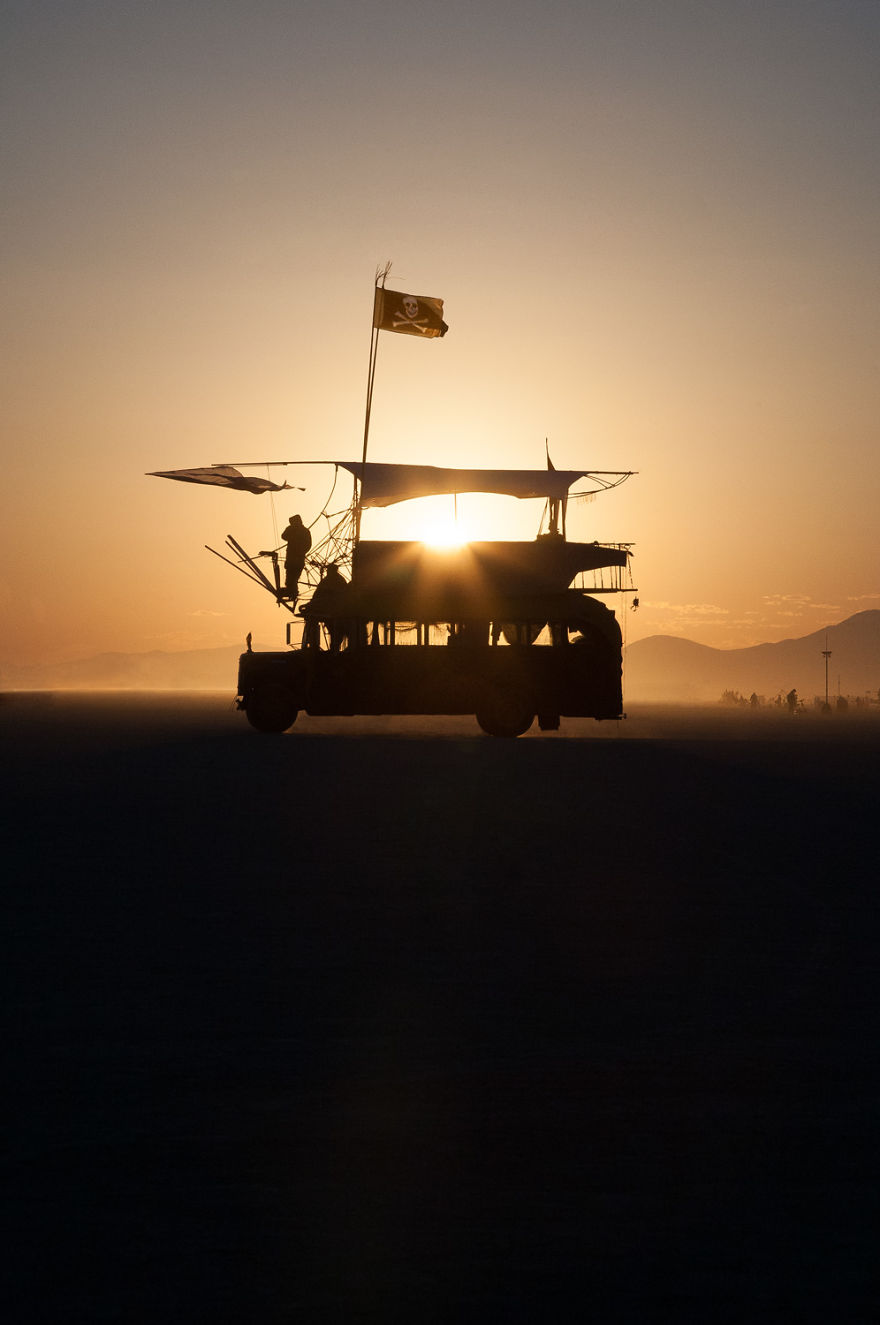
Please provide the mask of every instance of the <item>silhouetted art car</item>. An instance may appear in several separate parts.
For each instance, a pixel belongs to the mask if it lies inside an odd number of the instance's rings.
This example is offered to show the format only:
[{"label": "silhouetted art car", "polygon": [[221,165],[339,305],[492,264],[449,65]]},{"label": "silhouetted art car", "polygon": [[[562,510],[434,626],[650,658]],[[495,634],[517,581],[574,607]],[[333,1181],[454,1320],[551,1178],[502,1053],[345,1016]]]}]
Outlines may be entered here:
[{"label": "silhouetted art car", "polygon": [[569,586],[580,572],[626,567],[628,554],[625,546],[571,543],[553,532],[530,543],[474,543],[443,551],[412,542],[359,542],[354,550],[350,582],[332,566],[298,614],[303,626],[300,647],[276,652],[245,652],[240,659],[238,682],[239,705],[257,731],[282,732],[293,725],[300,711],[312,715],[474,714],[482,730],[495,737],[516,737],[529,730],[536,717],[542,730],[557,729],[562,716],[613,720],[622,717],[621,632],[614,613],[594,596]]},{"label": "silhouetted art car", "polygon": [[[617,620],[595,595],[635,592],[624,584],[630,544],[568,543],[565,524],[568,504],[620,486],[633,471],[554,468],[545,438],[546,469],[476,469],[366,460],[378,344],[383,331],[436,342],[448,331],[441,300],[386,289],[389,262],[375,276],[362,460],[320,461],[333,467],[332,486],[320,512],[308,525],[294,512],[277,546],[249,554],[230,533],[225,552],[208,549],[270,593],[295,619],[287,628],[288,651],[252,652],[250,633],[239,665],[238,704],[254,728],[266,732],[285,732],[302,712],[314,715],[475,714],[481,727],[493,736],[514,737],[527,731],[537,716],[541,729],[556,729],[562,716],[621,718],[621,634]],[[546,503],[535,542],[483,542],[444,552],[416,543],[361,540],[363,513],[425,498],[477,493]],[[153,472],[153,476],[269,496],[274,516],[274,495],[307,488],[270,478],[272,468],[315,464],[301,457]],[[352,503],[338,510],[334,494],[342,471],[353,479]],[[266,469],[266,476],[241,474],[241,469]],[[291,624],[300,628],[300,639],[292,639]]]}]

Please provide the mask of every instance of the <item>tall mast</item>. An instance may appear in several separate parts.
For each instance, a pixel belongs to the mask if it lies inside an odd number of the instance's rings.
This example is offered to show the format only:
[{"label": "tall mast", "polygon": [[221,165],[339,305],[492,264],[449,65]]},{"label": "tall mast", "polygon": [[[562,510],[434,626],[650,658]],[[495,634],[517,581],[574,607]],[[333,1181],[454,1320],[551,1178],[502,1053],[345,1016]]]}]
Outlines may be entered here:
[{"label": "tall mast", "polygon": [[354,485],[355,515],[354,543],[356,547],[359,540],[362,508],[362,491],[367,457],[372,398],[379,337],[379,325],[380,321],[378,303],[380,297],[379,290],[384,291],[387,276],[391,268],[391,262],[387,261],[382,269],[377,269],[374,286],[374,300],[371,333],[368,378],[366,398],[360,487],[356,478]]}]

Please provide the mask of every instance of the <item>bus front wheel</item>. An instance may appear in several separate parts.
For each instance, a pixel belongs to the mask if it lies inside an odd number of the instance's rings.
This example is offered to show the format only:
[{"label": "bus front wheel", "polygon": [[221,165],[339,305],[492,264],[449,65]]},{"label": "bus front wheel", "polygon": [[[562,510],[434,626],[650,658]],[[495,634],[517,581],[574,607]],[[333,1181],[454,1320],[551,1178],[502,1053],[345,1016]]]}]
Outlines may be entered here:
[{"label": "bus front wheel", "polygon": [[245,711],[250,725],[258,731],[265,733],[283,733],[295,723],[298,711],[293,695],[287,687],[275,682],[264,682],[254,688],[247,697]]}]

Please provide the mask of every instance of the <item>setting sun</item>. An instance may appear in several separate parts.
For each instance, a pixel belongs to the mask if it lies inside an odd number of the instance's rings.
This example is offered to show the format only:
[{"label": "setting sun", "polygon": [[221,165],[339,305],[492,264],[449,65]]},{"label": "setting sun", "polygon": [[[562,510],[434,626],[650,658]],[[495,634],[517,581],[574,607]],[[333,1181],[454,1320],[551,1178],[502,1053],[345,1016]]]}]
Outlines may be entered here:
[{"label": "setting sun", "polygon": [[460,546],[468,541],[469,535],[464,525],[450,516],[446,520],[438,516],[427,523],[423,530],[421,541],[430,546],[437,547],[453,547]]},{"label": "setting sun", "polygon": [[381,516],[382,536],[416,540],[433,547],[448,548],[460,546],[477,536],[480,530],[474,527],[473,511],[463,511],[464,502],[447,495],[421,498],[400,507],[392,515],[391,511],[382,511]]}]

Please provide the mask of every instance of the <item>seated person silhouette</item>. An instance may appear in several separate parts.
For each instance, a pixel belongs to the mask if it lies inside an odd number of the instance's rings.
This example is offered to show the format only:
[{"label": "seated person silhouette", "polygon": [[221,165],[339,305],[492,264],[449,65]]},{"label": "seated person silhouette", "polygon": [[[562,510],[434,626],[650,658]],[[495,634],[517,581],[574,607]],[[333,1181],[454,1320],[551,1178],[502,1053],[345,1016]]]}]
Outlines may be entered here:
[{"label": "seated person silhouette", "polygon": [[344,638],[351,638],[353,627],[351,620],[344,615],[348,602],[350,586],[333,562],[326,567],[323,577],[304,612],[308,620],[307,641],[310,647],[318,647],[318,622],[327,622],[331,652],[340,652]]}]

